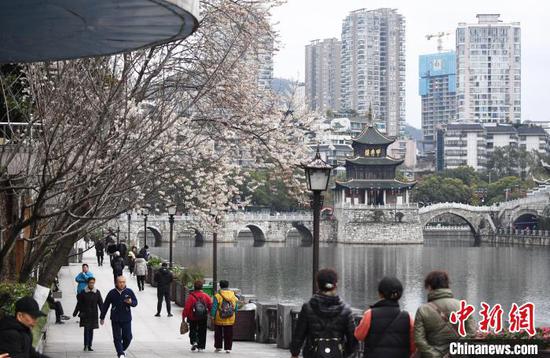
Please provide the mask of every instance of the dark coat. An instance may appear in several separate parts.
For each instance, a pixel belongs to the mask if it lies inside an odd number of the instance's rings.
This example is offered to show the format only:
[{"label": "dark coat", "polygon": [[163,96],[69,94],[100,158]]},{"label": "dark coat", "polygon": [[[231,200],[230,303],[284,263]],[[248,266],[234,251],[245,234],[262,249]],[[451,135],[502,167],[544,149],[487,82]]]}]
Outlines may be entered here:
[{"label": "dark coat", "polygon": [[309,358],[313,356],[313,347],[315,338],[340,338],[344,346],[344,356],[347,357],[354,353],[357,346],[357,342],[354,336],[355,327],[351,309],[337,296],[328,296],[320,294],[315,294],[308,303],[304,304],[299,315],[295,330],[290,347],[291,355],[298,356],[303,344],[303,358]]},{"label": "dark coat", "polygon": [[0,353],[9,353],[10,358],[47,358],[47,356],[37,353],[32,345],[32,334],[30,329],[22,324],[13,317],[4,317],[0,322]]},{"label": "dark coat", "polygon": [[171,271],[170,271],[166,268],[160,268],[155,275],[155,280],[157,283],[157,291],[161,291],[163,292],[170,289],[171,282],[173,281],[173,275]]},{"label": "dark coat", "polygon": [[124,259],[120,256],[118,256],[112,259],[111,265],[113,270],[113,274],[118,276],[122,275],[125,264],[124,263]]},{"label": "dark coat", "polygon": [[[130,322],[132,319],[131,311],[131,307],[136,307],[138,302],[134,293],[130,288],[126,288],[120,292],[115,288],[108,293],[102,306],[101,311],[100,319],[104,319],[109,308],[111,305],[110,319],[115,322]],[[131,305],[124,302],[127,298],[131,298]]]},{"label": "dark coat", "polygon": [[373,358],[379,357],[384,358],[408,358],[411,354],[410,350],[411,320],[407,311],[401,311],[398,302],[390,300],[382,300],[371,306],[371,322],[370,329],[365,341],[365,348],[364,357]]},{"label": "dark coat", "polygon": [[93,291],[89,291],[89,288],[84,288],[86,289],[77,295],[77,304],[73,313],[73,316],[79,315],[80,319],[80,327],[95,329],[99,328],[98,319],[99,316],[98,311],[103,306],[103,300],[100,291],[96,289]]},{"label": "dark coat", "polygon": [[96,256],[104,256],[104,249],[105,249],[103,241],[100,240],[95,243]]}]

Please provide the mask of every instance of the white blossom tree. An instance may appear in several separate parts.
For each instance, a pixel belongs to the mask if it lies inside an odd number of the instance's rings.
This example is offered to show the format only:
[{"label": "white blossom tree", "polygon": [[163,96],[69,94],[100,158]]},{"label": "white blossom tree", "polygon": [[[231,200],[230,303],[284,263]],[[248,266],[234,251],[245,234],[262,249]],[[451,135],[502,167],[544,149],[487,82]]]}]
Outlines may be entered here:
[{"label": "white blossom tree", "polygon": [[[194,214],[208,222],[234,208],[233,200],[243,183],[254,186],[249,177],[250,170],[266,169],[282,178],[298,197],[304,194],[303,181],[293,172],[306,155],[305,137],[312,117],[301,108],[290,115],[271,91],[258,85],[258,54],[266,50],[266,37],[275,39],[276,35],[269,24],[269,11],[280,1],[202,0],[202,17],[198,31],[187,40],[126,54],[99,58],[27,65],[22,69],[20,78],[26,89],[24,96],[10,92],[10,88],[1,81],[3,96],[24,109],[26,126],[9,138],[9,144],[0,145],[0,198],[18,197],[17,214],[2,221],[3,243],[0,252],[0,275],[24,281],[41,265],[40,284],[50,284],[76,241],[129,208],[140,206],[156,198],[166,202],[176,202],[181,210]],[[26,248],[19,277],[13,277],[13,250],[22,230],[26,233]]]}]

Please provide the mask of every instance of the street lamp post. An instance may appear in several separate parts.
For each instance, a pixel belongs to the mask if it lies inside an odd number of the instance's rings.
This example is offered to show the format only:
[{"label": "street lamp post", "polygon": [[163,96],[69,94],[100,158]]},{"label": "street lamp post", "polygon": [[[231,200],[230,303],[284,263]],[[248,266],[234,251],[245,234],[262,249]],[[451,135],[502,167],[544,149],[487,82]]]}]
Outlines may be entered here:
[{"label": "street lamp post", "polygon": [[167,207],[167,208],[169,216],[170,232],[169,241],[169,267],[173,269],[173,238],[174,218],[175,213],[176,215],[177,206],[175,205],[171,205]]},{"label": "street lamp post", "polygon": [[308,189],[313,192],[313,201],[312,205],[313,213],[313,259],[312,282],[312,289],[314,294],[316,291],[316,286],[315,277],[319,269],[319,242],[320,220],[320,214],[322,203],[322,199],[321,192],[327,190],[332,168],[329,164],[322,160],[319,152],[319,148],[318,148],[314,159],[309,163],[302,165],[306,174]]},{"label": "street lamp post", "polygon": [[142,208],[142,211],[141,211],[144,218],[144,248],[147,244],[147,219],[149,212],[149,208],[146,206]]},{"label": "street lamp post", "polygon": [[128,209],[127,214],[128,225],[127,230],[127,242],[130,246],[131,244],[131,237],[130,239],[131,233],[131,222],[132,210],[130,209]]},{"label": "street lamp post", "polygon": [[213,287],[214,291],[216,291],[217,285],[217,237],[218,235],[217,230],[218,230],[217,226],[219,222],[219,220],[217,216],[215,216],[214,219],[215,222],[215,226],[213,234],[213,271],[212,275],[213,283]]}]

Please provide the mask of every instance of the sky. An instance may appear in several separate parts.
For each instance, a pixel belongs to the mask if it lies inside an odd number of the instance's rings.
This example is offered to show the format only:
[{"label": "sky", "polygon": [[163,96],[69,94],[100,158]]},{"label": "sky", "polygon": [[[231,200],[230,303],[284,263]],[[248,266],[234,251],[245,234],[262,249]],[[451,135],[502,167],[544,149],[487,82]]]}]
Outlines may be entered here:
[{"label": "sky", "polygon": [[503,0],[462,0],[458,1],[432,0],[371,0],[367,1],[351,0],[330,1],[326,0],[287,0],[287,3],[273,10],[274,29],[279,33],[279,49],[274,58],[274,76],[303,81],[305,70],[305,47],[311,40],[335,37],[340,39],[342,20],[353,10],[364,8],[369,10],[384,7],[394,8],[405,17],[406,29],[406,122],[418,128],[421,126],[420,99],[418,92],[418,55],[437,52],[437,43],[436,39],[426,40],[425,35],[442,31],[452,33],[444,43],[445,49],[454,49],[454,33],[459,22],[475,23],[477,13],[499,13],[503,22],[520,22],[522,33],[522,120],[543,121],[550,120],[550,115],[545,102],[549,100],[550,74],[550,21],[548,15],[550,8],[550,1],[538,0],[507,1]]}]

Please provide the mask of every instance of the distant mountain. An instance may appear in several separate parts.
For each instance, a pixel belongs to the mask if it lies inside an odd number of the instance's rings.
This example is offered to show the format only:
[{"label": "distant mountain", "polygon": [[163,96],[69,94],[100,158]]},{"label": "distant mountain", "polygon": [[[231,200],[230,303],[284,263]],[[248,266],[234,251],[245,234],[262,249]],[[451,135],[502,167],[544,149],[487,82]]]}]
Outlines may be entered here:
[{"label": "distant mountain", "polygon": [[418,141],[422,140],[422,130],[414,127],[408,124],[406,124],[405,127],[405,134],[412,139]]}]

